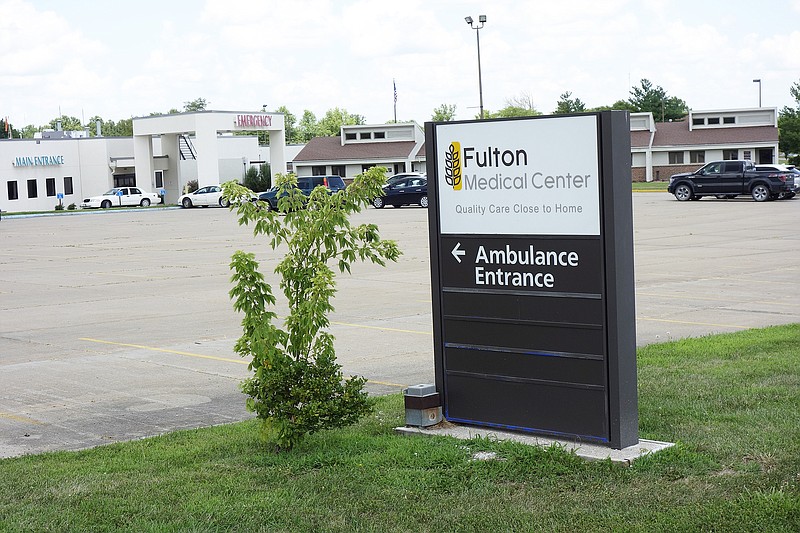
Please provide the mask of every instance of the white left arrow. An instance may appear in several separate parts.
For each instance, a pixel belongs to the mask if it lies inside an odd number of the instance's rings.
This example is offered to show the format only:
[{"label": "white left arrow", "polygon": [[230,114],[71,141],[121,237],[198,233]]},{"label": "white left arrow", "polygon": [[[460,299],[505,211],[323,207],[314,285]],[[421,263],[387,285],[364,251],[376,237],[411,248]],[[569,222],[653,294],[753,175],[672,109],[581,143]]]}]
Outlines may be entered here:
[{"label": "white left arrow", "polygon": [[455,259],[460,263],[462,262],[461,257],[462,256],[466,255],[466,251],[465,250],[461,250],[460,247],[461,243],[460,242],[455,245],[455,246],[451,252]]}]

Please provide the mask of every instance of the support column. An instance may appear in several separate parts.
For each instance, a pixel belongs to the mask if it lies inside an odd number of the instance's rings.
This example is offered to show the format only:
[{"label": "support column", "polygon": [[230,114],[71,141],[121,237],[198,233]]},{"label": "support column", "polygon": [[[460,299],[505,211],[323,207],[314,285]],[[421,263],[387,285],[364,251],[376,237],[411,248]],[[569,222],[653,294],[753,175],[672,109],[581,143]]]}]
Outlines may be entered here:
[{"label": "support column", "polygon": [[278,173],[285,174],[287,168],[285,154],[285,130],[283,129],[269,131],[270,149],[270,167],[273,178]]},{"label": "support column", "polygon": [[207,117],[200,115],[197,120],[195,143],[197,158],[198,187],[220,184],[219,159],[219,152],[217,134],[217,129],[211,121]]},{"label": "support column", "polygon": [[167,192],[165,203],[175,203],[183,191],[184,182],[183,182],[180,170],[180,161],[179,138],[178,134],[171,133],[161,135],[161,147],[163,155],[167,155],[168,167],[164,174],[164,188]]},{"label": "support column", "polygon": [[134,155],[135,165],[136,185],[149,191],[153,191],[154,168],[152,138],[149,134],[147,135],[134,135]]}]

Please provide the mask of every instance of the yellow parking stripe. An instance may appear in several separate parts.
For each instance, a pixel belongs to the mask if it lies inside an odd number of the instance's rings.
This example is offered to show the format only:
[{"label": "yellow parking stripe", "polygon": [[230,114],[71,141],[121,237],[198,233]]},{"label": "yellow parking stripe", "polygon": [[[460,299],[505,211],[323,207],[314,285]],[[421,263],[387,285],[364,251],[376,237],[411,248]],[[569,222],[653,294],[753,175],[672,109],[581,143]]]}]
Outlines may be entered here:
[{"label": "yellow parking stripe", "polygon": [[44,423],[27,417],[4,412],[0,412],[0,419],[6,419],[24,423],[32,424],[37,425],[41,425]]},{"label": "yellow parking stripe", "polygon": [[[134,344],[109,341],[90,338],[80,338],[79,340],[111,345],[128,347],[165,353],[169,353],[186,356],[247,365],[247,361],[205,355],[181,351],[165,349],[147,346]],[[388,382],[373,380],[368,380],[368,382],[379,385],[401,388],[405,388],[406,385]],[[26,421],[22,417],[14,418],[13,414],[6,417],[21,421]],[[4,413],[0,412],[0,417],[3,417]]]},{"label": "yellow parking stripe", "polygon": [[365,329],[370,329],[406,333],[425,335],[432,335],[432,331],[428,331],[410,330],[393,328],[378,326],[371,326],[359,324],[355,324],[342,322],[331,322],[331,324],[350,327]]},{"label": "yellow parking stripe", "polygon": [[79,340],[104,344],[129,347],[165,353],[169,353],[186,356],[220,361],[246,365],[250,363],[246,361],[205,355],[188,352],[179,351],[134,344],[116,342],[89,338],[80,338]]}]

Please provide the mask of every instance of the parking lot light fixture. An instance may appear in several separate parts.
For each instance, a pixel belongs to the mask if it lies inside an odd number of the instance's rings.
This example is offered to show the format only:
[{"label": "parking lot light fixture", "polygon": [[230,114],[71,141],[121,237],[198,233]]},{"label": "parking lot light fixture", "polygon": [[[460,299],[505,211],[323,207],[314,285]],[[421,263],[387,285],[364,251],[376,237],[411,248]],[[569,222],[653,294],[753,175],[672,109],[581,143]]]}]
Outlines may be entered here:
[{"label": "parking lot light fixture", "polygon": [[473,24],[475,20],[470,16],[465,17],[465,20],[470,27],[476,30],[477,48],[478,66],[479,88],[480,119],[484,119],[484,110],[482,94],[482,79],[481,68],[480,47],[479,30],[484,27],[484,25],[487,19],[486,15],[480,15],[478,21],[477,25]]},{"label": "parking lot light fixture", "polygon": [[758,102],[759,102],[758,106],[759,108],[762,107],[761,88],[761,79],[753,79],[754,84],[755,83],[758,83],[759,93],[759,97]]}]

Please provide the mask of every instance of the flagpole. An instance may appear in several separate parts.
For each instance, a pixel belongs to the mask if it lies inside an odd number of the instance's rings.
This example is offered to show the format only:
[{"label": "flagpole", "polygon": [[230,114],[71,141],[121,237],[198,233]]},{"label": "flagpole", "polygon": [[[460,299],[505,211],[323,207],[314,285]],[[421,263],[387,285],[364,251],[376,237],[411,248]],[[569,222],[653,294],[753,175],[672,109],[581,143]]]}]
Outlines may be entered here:
[{"label": "flagpole", "polygon": [[393,79],[394,99],[394,123],[397,123],[397,92],[395,79]]}]

